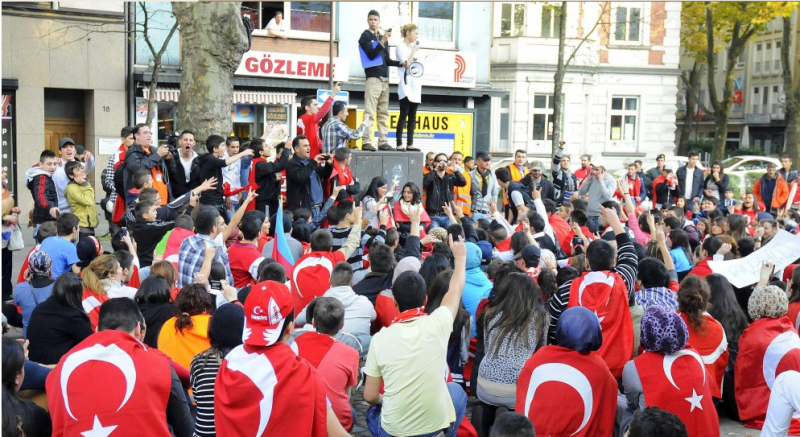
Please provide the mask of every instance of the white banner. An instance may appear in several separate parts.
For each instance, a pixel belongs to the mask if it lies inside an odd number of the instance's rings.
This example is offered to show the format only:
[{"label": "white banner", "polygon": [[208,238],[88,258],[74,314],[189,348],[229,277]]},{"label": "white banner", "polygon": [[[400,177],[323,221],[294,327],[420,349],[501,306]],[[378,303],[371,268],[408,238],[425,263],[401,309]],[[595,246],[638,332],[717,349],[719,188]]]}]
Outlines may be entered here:
[{"label": "white banner", "polygon": [[[249,51],[243,55],[242,60],[235,74],[246,76],[288,78],[308,80],[328,80],[330,69],[328,57],[275,52]],[[338,57],[333,57],[333,76],[335,81],[349,81],[349,61]]]},{"label": "white banner", "polygon": [[772,262],[775,266],[775,273],[781,275],[782,271],[800,257],[800,236],[794,235],[784,230],[780,230],[776,236],[771,239],[768,244],[744,258],[726,261],[709,261],[709,266],[713,272],[725,276],[734,287],[741,288],[757,283],[759,279],[761,267],[764,261]]},{"label": "white banner", "polygon": [[[458,52],[438,50],[419,49],[415,59],[423,65],[424,73],[420,78],[423,86],[451,87],[464,88],[474,88],[477,82],[476,78],[477,70],[477,54],[473,52]],[[390,83],[397,84],[400,80],[398,68],[390,68]],[[392,48],[392,54],[394,57],[394,49]]]}]

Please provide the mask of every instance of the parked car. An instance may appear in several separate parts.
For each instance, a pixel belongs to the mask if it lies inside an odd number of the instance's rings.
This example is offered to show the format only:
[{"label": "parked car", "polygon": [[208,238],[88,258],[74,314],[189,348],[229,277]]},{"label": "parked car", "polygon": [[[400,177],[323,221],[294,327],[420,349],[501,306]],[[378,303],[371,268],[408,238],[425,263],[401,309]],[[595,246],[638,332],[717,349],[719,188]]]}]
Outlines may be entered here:
[{"label": "parked car", "polygon": [[[685,165],[688,161],[688,157],[684,156],[673,156],[665,158],[665,165],[672,169],[673,171],[677,171],[678,168]],[[656,167],[656,163],[655,161],[646,163],[643,164],[643,172],[647,172],[652,169]],[[615,178],[619,178],[627,173],[627,167],[622,169],[618,170],[613,173]],[[700,168],[705,174],[706,168],[698,160],[697,167]]]},{"label": "parked car", "polygon": [[733,175],[731,174],[742,176],[747,173],[754,172],[766,172],[767,165],[773,162],[779,169],[781,166],[780,161],[775,158],[753,155],[743,155],[728,158],[722,161],[725,174]]}]

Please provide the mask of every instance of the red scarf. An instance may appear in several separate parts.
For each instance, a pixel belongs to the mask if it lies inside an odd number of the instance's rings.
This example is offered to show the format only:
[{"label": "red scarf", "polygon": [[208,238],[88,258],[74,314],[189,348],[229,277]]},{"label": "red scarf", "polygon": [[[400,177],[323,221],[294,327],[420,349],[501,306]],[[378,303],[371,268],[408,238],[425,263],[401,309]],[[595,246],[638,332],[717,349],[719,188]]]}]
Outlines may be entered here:
[{"label": "red scarf", "polygon": [[317,369],[322,360],[330,350],[334,344],[334,340],[328,335],[315,332],[308,332],[299,336],[294,340],[297,347],[297,352],[299,356],[305,359]]},{"label": "red scarf", "polygon": [[[338,161],[334,159],[333,162],[333,169],[330,178],[331,182],[336,177],[339,186],[346,186],[350,185],[353,181],[352,173],[349,167],[343,166]],[[351,195],[349,195],[345,198],[348,200],[353,200]],[[339,200],[337,199],[335,203],[338,204]],[[333,183],[331,183],[331,187],[333,187]]]},{"label": "red scarf", "polygon": [[[113,223],[120,223],[125,215],[126,208],[125,193],[117,193],[112,219]],[[115,174],[119,166],[124,164],[126,153],[126,149],[124,144],[120,146],[115,155],[115,163],[113,167]]]},{"label": "red scarf", "polygon": [[392,324],[398,323],[402,323],[410,321],[427,316],[427,315],[424,311],[424,306],[404,311],[400,313],[392,320]]},{"label": "red scarf", "polygon": [[[251,160],[251,165],[250,170],[248,176],[248,185],[258,191],[259,187],[255,180],[256,165],[261,162],[266,162],[266,159],[262,157],[258,157]],[[250,202],[247,206],[246,211],[250,211],[255,210],[256,207],[255,202]]]},{"label": "red scarf", "polygon": [[497,244],[496,247],[497,251],[502,252],[506,252],[511,250],[510,243],[511,245],[511,238],[507,238],[507,239]]}]

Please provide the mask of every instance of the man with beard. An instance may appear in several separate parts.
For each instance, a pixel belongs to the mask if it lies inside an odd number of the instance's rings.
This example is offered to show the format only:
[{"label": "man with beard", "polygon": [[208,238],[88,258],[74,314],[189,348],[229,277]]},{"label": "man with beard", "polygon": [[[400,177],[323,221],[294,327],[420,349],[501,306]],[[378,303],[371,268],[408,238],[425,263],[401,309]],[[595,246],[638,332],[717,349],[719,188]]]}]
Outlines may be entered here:
[{"label": "man with beard", "polygon": [[551,170],[553,178],[553,183],[555,190],[555,197],[556,205],[559,206],[569,200],[573,192],[577,191],[579,187],[578,181],[576,177],[570,170],[570,156],[563,156],[565,141],[560,141],[558,150],[556,149],[551,166]]},{"label": "man with beard", "polygon": [[172,188],[173,194],[176,198],[181,196],[191,189],[191,171],[196,168],[199,163],[197,159],[198,155],[193,149],[196,143],[193,132],[189,130],[184,130],[180,135],[178,142],[178,148],[171,151],[173,155],[175,163],[175,170],[171,175]]},{"label": "man with beard", "polygon": [[581,168],[574,173],[576,177],[579,187],[583,184],[585,180],[590,178],[592,174],[592,170],[593,166],[591,162],[591,155],[587,154],[581,155]]}]

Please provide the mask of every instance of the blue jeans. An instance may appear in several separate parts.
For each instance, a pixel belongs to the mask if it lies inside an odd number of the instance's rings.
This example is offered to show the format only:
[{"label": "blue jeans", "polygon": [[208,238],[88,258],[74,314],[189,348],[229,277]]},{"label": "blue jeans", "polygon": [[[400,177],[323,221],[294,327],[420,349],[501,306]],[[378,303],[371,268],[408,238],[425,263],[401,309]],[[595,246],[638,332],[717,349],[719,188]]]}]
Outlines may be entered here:
[{"label": "blue jeans", "polygon": [[226,211],[226,216],[227,214],[228,221],[230,221],[235,213],[238,209],[240,205],[238,201],[238,194],[237,196],[231,197],[231,207],[232,209]]},{"label": "blue jeans", "polygon": [[600,217],[598,216],[589,216],[587,226],[589,230],[593,233],[595,233],[599,231],[600,223]]},{"label": "blue jeans", "polygon": [[[455,409],[456,421],[447,428],[446,435],[449,437],[455,437],[461,422],[466,414],[467,396],[465,392],[461,386],[452,382],[446,384]],[[370,432],[373,437],[394,437],[384,430],[381,425],[381,410],[382,406],[379,404],[371,407],[367,412],[366,416],[367,426]],[[421,434],[413,437],[432,437],[437,435],[442,431],[436,431],[431,433]]]},{"label": "blue jeans", "polygon": [[430,228],[437,227],[441,227],[445,229],[446,229],[450,226],[450,222],[449,218],[445,215],[434,215],[436,216],[431,216],[431,224]]},{"label": "blue jeans", "polygon": [[471,216],[472,220],[476,222],[480,219],[486,219],[491,221],[492,219],[491,215],[475,212],[473,212]]}]

